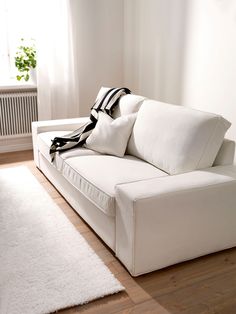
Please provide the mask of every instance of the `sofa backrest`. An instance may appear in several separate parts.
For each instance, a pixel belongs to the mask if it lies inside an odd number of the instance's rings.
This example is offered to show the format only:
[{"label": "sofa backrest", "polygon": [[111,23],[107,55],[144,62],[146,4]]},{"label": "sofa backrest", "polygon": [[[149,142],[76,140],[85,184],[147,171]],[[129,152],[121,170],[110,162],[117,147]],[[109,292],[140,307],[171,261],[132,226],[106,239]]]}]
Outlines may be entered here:
[{"label": "sofa backrest", "polygon": [[162,170],[170,174],[176,174],[204,168],[211,167],[222,144],[226,132],[231,124],[221,116],[214,114],[200,111],[185,107],[168,104],[152,100],[144,100],[143,104],[138,112],[137,118],[128,144],[127,153],[147,161]]}]

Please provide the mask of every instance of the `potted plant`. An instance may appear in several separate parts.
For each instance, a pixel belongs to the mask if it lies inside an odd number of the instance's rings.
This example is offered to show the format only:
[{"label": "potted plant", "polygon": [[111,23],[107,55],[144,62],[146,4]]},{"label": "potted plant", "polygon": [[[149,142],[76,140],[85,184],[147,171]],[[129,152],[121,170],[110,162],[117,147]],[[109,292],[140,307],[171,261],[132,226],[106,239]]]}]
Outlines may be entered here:
[{"label": "potted plant", "polygon": [[15,56],[15,65],[18,70],[20,74],[16,76],[16,77],[19,82],[22,78],[23,80],[28,81],[30,77],[30,72],[31,70],[36,68],[37,63],[36,56],[36,50],[35,46],[33,42],[28,44],[27,44],[23,38],[21,40],[22,44],[19,46]]}]

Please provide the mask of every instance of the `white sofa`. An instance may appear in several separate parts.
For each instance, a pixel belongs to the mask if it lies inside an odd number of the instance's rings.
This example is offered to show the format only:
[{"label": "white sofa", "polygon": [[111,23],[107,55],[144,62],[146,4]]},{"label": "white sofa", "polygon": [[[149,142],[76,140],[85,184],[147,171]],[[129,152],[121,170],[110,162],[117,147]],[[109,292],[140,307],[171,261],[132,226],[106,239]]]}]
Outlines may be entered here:
[{"label": "white sofa", "polygon": [[79,214],[94,230],[112,250],[133,276],[136,276],[203,255],[236,246],[236,166],[233,165],[235,142],[224,139],[224,135],[230,125],[228,121],[217,115],[149,100],[141,96],[126,95],[121,97],[119,104],[114,113],[114,118],[138,111],[137,118],[127,146],[126,154],[123,158],[100,154],[85,148],[76,148],[56,155],[53,164],[50,162],[49,149],[51,139],[74,130],[86,122],[87,118],[32,122],[33,136],[34,159],[37,166]]}]

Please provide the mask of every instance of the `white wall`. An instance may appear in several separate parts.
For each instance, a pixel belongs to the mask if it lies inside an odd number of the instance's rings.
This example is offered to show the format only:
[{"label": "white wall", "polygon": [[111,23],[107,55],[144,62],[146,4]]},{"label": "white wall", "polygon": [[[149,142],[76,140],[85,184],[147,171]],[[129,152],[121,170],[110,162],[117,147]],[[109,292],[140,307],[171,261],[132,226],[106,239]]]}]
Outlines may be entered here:
[{"label": "white wall", "polygon": [[181,77],[184,54],[185,30],[186,30],[185,23],[186,0],[124,0],[124,82],[133,92],[164,101],[179,104],[181,88]]},{"label": "white wall", "polygon": [[185,64],[183,69],[182,94],[181,104],[193,107],[203,110],[221,114],[233,123],[228,132],[227,136],[236,140],[236,0],[189,0],[188,17],[186,40],[185,59]]}]

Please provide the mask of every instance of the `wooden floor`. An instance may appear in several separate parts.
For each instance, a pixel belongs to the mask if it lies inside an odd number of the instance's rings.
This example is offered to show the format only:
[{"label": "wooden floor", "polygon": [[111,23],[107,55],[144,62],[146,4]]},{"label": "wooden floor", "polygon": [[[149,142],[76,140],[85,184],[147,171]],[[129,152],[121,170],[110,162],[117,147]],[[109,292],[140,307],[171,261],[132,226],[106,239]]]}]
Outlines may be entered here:
[{"label": "wooden floor", "polygon": [[172,314],[182,313],[187,314],[236,314],[236,249],[231,249],[218,253],[213,254],[148,274],[133,279],[126,270],[105,245],[88,226],[73,210],[62,197],[40,172],[35,168],[31,151],[8,153],[0,154],[0,168],[24,165],[28,167],[45,189],[88,242],[112,272],[125,287],[126,291],[94,301],[82,306],[79,306],[69,309],[57,312],[61,314],[84,313],[82,314],[95,313],[101,314],[110,313],[121,313],[126,314],[130,313],[141,314],[145,313]]}]

